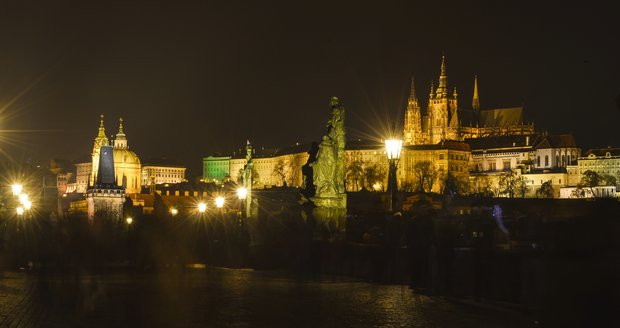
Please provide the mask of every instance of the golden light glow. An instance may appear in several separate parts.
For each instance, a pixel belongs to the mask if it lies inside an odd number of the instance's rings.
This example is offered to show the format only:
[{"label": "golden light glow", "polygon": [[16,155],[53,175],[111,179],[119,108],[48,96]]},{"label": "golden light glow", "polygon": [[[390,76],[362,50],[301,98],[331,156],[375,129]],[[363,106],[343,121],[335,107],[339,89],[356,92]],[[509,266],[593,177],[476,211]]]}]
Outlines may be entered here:
[{"label": "golden light glow", "polygon": [[377,182],[372,185],[372,186],[375,191],[381,191],[382,189],[382,184],[378,182]]},{"label": "golden light glow", "polygon": [[246,199],[247,195],[247,189],[243,187],[237,189],[237,195],[239,199]]},{"label": "golden light glow", "polygon": [[172,208],[170,209],[170,213],[172,216],[176,216],[178,213],[178,209],[174,208]]},{"label": "golden light glow", "polygon": [[30,210],[32,206],[32,202],[29,200],[25,200],[23,203],[24,209],[26,210]]},{"label": "golden light glow", "polygon": [[133,223],[133,219],[130,217],[126,218],[126,220],[127,224],[131,225]]},{"label": "golden light glow", "polygon": [[24,213],[24,208],[22,207],[17,207],[16,210],[17,215],[23,215]]},{"label": "golden light glow", "polygon": [[21,194],[23,186],[20,184],[13,184],[12,187],[12,191],[14,196],[17,196]]},{"label": "golden light glow", "polygon": [[19,199],[20,203],[24,204],[27,200],[28,202],[28,195],[24,193],[20,193],[22,194],[19,194]]},{"label": "golden light glow", "polygon": [[225,202],[225,198],[220,196],[219,196],[215,198],[215,204],[217,208],[221,208],[223,207]]},{"label": "golden light glow", "polygon": [[396,159],[396,160],[400,158],[400,155],[403,141],[398,139],[387,139],[389,140],[385,140],[386,149],[388,158],[389,160]]},{"label": "golden light glow", "polygon": [[204,213],[205,212],[207,208],[207,204],[202,202],[198,204],[198,210],[200,213]]}]

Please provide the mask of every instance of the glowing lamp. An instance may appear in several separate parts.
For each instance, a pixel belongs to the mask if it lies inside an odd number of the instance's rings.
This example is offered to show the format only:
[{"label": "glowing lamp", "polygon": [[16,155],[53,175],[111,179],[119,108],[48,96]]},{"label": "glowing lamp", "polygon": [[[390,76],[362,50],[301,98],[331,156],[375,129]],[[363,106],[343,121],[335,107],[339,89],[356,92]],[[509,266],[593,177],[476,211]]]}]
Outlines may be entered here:
[{"label": "glowing lamp", "polygon": [[243,187],[237,189],[237,195],[240,200],[246,199],[247,193],[247,189]]},{"label": "glowing lamp", "polygon": [[198,210],[200,213],[204,213],[205,212],[207,208],[207,204],[202,202],[198,204]]},{"label": "glowing lamp", "polygon": [[20,193],[22,194],[19,194],[19,200],[21,204],[22,202],[22,204],[27,201],[28,201],[28,195],[24,193]]},{"label": "glowing lamp", "polygon": [[176,216],[178,213],[178,209],[174,208],[172,208],[170,209],[170,213],[172,216]]},{"label": "glowing lamp", "polygon": [[225,202],[225,198],[220,196],[215,198],[215,204],[217,208],[221,208],[223,207]]},{"label": "glowing lamp", "polygon": [[12,191],[14,196],[19,196],[21,194],[23,186],[20,184],[14,184],[10,187],[12,187]]},{"label": "glowing lamp", "polygon": [[24,208],[22,207],[17,207],[16,210],[17,215],[23,215],[24,213]]},{"label": "glowing lamp", "polygon": [[25,210],[30,210],[32,206],[32,202],[28,200],[26,200],[23,202],[23,206]]},{"label": "glowing lamp", "polygon": [[133,221],[134,220],[130,217],[127,217],[126,220],[127,224],[131,225]]},{"label": "glowing lamp", "polygon": [[389,140],[385,140],[386,149],[388,158],[388,160],[399,160],[402,147],[403,140],[393,139],[387,139]]}]

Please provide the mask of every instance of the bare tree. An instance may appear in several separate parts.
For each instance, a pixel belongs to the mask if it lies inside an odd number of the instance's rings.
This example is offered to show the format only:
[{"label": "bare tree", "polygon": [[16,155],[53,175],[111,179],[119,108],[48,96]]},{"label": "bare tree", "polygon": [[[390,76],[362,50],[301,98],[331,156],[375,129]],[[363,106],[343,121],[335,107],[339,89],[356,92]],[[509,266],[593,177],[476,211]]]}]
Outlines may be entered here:
[{"label": "bare tree", "polygon": [[276,177],[282,185],[286,186],[287,185],[286,178],[288,170],[288,167],[283,160],[279,160],[275,165],[273,170],[272,175]]},{"label": "bare tree", "polygon": [[414,180],[413,182],[415,191],[431,192],[433,186],[439,174],[437,170],[434,167],[431,161],[419,161],[414,163]]},{"label": "bare tree", "polygon": [[499,193],[507,196],[513,198],[516,196],[523,198],[527,192],[530,188],[527,183],[528,182],[526,178],[522,176],[518,176],[513,174],[508,174],[500,176],[498,185],[499,187]]},{"label": "bare tree", "polygon": [[345,185],[351,191],[359,191],[363,185],[364,175],[363,162],[360,160],[354,160],[348,162],[345,169],[345,174],[347,182]]},{"label": "bare tree", "polygon": [[381,183],[384,179],[386,173],[382,166],[376,163],[365,163],[364,168],[363,166],[364,173],[365,187],[370,190],[373,190],[376,183]]}]

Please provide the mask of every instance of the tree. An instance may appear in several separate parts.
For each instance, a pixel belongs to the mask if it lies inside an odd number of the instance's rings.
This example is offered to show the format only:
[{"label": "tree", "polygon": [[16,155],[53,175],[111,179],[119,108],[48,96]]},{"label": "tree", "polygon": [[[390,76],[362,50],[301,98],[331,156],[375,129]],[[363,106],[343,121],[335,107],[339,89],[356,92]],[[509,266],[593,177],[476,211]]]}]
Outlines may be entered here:
[{"label": "tree", "polygon": [[438,172],[430,161],[419,161],[414,163],[414,180],[413,182],[415,191],[431,192],[433,186],[438,176]]},{"label": "tree", "polygon": [[606,174],[601,176],[601,179],[603,183],[603,185],[608,186],[615,186],[617,182],[616,177],[608,174]]},{"label": "tree", "polygon": [[522,176],[518,176],[513,174],[508,174],[500,176],[498,185],[499,187],[499,194],[508,196],[509,198],[513,198],[516,196],[523,198],[529,189],[530,188],[527,183],[528,182],[526,178]]},{"label": "tree", "polygon": [[360,160],[354,160],[348,162],[345,169],[345,175],[347,182],[345,185],[348,190],[357,191],[363,186],[364,175],[363,162]]},{"label": "tree", "polygon": [[536,191],[536,196],[539,198],[552,198],[553,196],[553,190],[552,185],[550,179],[549,181],[545,181]]},{"label": "tree", "polygon": [[456,176],[451,173],[448,173],[445,178],[442,187],[442,193],[447,193],[451,195],[465,195],[470,192],[470,188],[469,182],[467,178],[459,177]]},{"label": "tree", "polygon": [[580,182],[575,190],[573,194],[578,197],[585,197],[585,190],[590,190],[593,197],[597,197],[593,189],[598,186],[601,182],[601,177],[594,171],[590,170],[586,170],[582,175]]},{"label": "tree", "polygon": [[283,160],[279,160],[275,165],[272,174],[273,175],[280,180],[278,181],[282,183],[281,184],[285,186],[287,183],[286,178],[288,170],[288,166],[285,164]]},{"label": "tree", "polygon": [[367,163],[364,166],[364,176],[365,188],[370,190],[374,190],[374,185],[383,181],[386,173],[384,169],[379,164],[375,163]]}]

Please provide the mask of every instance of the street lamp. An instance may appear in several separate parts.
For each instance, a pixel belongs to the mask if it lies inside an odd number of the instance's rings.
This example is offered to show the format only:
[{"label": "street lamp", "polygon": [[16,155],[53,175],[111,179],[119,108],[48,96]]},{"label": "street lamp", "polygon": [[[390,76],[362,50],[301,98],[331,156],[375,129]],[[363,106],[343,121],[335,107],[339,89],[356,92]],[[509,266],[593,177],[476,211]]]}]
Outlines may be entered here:
[{"label": "street lamp", "polygon": [[178,213],[178,209],[174,208],[172,208],[170,209],[170,213],[172,216],[176,216]]},{"label": "street lamp", "polygon": [[225,198],[220,196],[219,196],[215,198],[215,204],[217,208],[221,208],[223,207],[225,202]]},{"label": "street lamp", "polygon": [[200,213],[204,213],[205,212],[207,208],[207,204],[202,202],[198,204],[198,210]]},{"label": "street lamp", "polygon": [[23,188],[24,187],[20,184],[14,184],[10,187],[12,187],[12,191],[14,196],[18,196],[20,195]]},{"label": "street lamp", "polygon": [[388,182],[388,190],[390,194],[389,207],[390,212],[394,211],[394,205],[396,196],[397,186],[397,182],[396,175],[398,160],[399,162],[402,146],[402,140],[398,139],[390,139],[386,140],[385,139],[386,151],[389,163]]},{"label": "street lamp", "polygon": [[239,199],[244,200],[246,199],[247,193],[247,189],[243,187],[241,187],[237,189],[237,195]]},{"label": "street lamp", "polygon": [[28,211],[30,210],[32,206],[32,202],[30,200],[26,200],[22,203],[25,210]]},{"label": "street lamp", "polygon": [[17,215],[19,215],[20,216],[24,214],[24,208],[22,207],[17,207],[16,210]]},{"label": "street lamp", "polygon": [[127,217],[126,219],[126,223],[129,225],[131,225],[133,223],[133,219],[131,217]]},{"label": "street lamp", "polygon": [[24,193],[20,193],[19,196],[19,200],[21,204],[22,202],[22,204],[26,202],[27,200],[28,202],[28,195]]}]

